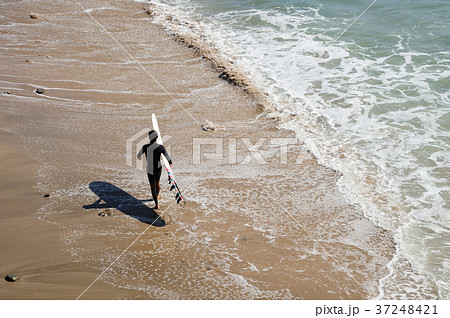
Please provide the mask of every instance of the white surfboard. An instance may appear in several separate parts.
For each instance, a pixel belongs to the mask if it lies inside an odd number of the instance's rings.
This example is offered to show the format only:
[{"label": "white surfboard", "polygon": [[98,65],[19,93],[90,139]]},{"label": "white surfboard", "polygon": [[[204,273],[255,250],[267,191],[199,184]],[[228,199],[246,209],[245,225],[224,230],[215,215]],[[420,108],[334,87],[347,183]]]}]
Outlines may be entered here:
[{"label": "white surfboard", "polygon": [[[178,203],[182,203],[183,207],[186,203],[186,202],[176,182],[172,171],[169,163],[166,157],[162,154],[161,156],[161,160],[167,172],[169,185],[170,185],[170,191],[175,190],[176,194],[175,199],[178,205]],[[155,114],[152,114],[152,122],[153,128],[157,133],[158,134],[157,143],[162,145],[163,144],[159,127]]]}]

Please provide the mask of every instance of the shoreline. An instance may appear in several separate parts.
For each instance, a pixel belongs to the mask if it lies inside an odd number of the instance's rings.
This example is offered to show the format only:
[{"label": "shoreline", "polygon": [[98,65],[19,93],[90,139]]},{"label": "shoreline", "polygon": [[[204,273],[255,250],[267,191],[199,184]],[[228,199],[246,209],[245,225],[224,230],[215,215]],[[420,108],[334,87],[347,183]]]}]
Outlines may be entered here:
[{"label": "shoreline", "polygon": [[[64,2],[51,9],[56,13],[40,13],[45,19],[26,20],[27,8],[22,8],[20,20],[34,23],[40,30],[38,42],[29,44],[35,51],[9,53],[5,55],[17,68],[7,70],[23,80],[15,81],[10,77],[1,77],[12,94],[5,97],[5,112],[11,116],[7,125],[22,138],[28,151],[36,154],[41,166],[37,175],[39,190],[49,192],[52,197],[35,215],[58,229],[63,255],[95,277],[149,225],[142,216],[115,211],[112,218],[97,217],[97,211],[84,208],[98,199],[88,186],[96,182],[110,183],[139,200],[148,198],[149,190],[142,174],[125,165],[125,140],[149,124],[152,111],[158,114],[162,131],[171,134],[170,145],[177,179],[189,201],[184,210],[171,207],[171,193],[163,188],[163,204],[169,211],[161,211],[168,226],[157,228],[153,227],[86,294],[85,298],[220,299],[305,299],[370,298],[375,296],[379,278],[386,274],[385,265],[392,255],[392,241],[389,233],[376,227],[343,199],[336,186],[339,175],[321,166],[299,145],[293,145],[288,160],[302,161],[290,169],[277,164],[279,151],[266,142],[259,147],[269,165],[260,166],[252,160],[246,165],[231,165],[220,160],[210,161],[201,156],[200,165],[192,164],[194,138],[220,138],[228,150],[230,140],[235,140],[240,163],[249,153],[243,138],[250,138],[252,145],[260,138],[293,138],[290,132],[277,130],[275,120],[264,118],[250,128],[247,123],[255,118],[258,103],[247,90],[230,85],[189,47],[176,42],[159,27],[150,25],[140,3],[102,1],[104,9],[95,13],[100,22],[109,27],[124,46],[133,49],[141,64],[157,75],[161,83],[170,83],[171,99],[130,61],[109,39],[94,32],[96,47],[86,46],[93,38],[82,30],[99,27],[86,15],[74,16]],[[211,134],[203,132],[187,115],[186,110],[201,123],[205,118],[217,124],[219,129]],[[73,39],[65,38],[63,21],[78,30]],[[38,83],[47,89],[43,96],[35,95],[30,88]],[[63,268],[61,276],[67,274],[64,287],[73,289],[74,279]],[[337,258],[349,272],[328,264]],[[267,193],[275,193],[285,204],[278,204]],[[50,42],[46,32],[52,34],[52,45],[45,49],[41,44]],[[32,74],[33,80],[24,84],[25,74]],[[289,212],[302,226],[304,231],[289,218]],[[233,206],[236,200],[245,202],[244,206]],[[101,292],[113,289],[113,295]],[[63,292],[60,297],[69,297],[69,293]],[[141,34],[152,34],[151,40]]]},{"label": "shoreline", "polygon": [[[200,57],[204,59],[209,65],[213,69],[217,72],[219,77],[230,84],[238,87],[255,100],[258,107],[263,111],[271,110],[274,111],[273,102],[267,93],[263,91],[243,72],[241,68],[232,61],[226,58],[215,46],[203,39],[201,35],[196,33],[194,25],[187,21],[179,21],[178,18],[169,13],[161,11],[155,4],[149,3],[143,8],[150,17],[151,21],[163,29],[177,41],[195,52]],[[180,30],[176,30],[176,26],[187,27],[196,35],[189,34]],[[157,17],[169,22],[173,25],[170,27],[161,23],[161,21],[156,21]]]}]

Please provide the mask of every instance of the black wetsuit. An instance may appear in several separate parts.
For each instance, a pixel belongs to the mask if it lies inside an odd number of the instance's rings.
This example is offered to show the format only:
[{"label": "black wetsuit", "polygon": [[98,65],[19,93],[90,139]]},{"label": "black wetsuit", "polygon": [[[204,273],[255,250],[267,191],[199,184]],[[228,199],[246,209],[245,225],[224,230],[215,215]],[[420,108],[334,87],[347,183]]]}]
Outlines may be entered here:
[{"label": "black wetsuit", "polygon": [[165,156],[169,163],[172,164],[172,161],[169,155],[164,146],[156,143],[147,144],[142,147],[140,154],[145,153],[147,160],[147,173],[150,184],[155,184],[159,182],[161,176],[162,168],[161,153]]}]

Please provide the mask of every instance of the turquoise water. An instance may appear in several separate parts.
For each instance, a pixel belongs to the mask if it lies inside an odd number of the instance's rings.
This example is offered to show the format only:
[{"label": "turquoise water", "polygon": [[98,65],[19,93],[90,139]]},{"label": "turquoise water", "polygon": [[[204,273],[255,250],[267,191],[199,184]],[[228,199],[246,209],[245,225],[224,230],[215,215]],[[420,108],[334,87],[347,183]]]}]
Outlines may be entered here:
[{"label": "turquoise water", "polygon": [[299,140],[314,153],[322,164],[342,172],[339,186],[350,201],[360,206],[368,218],[395,233],[397,246],[396,256],[389,265],[390,274],[380,281],[380,298],[450,298],[450,167],[449,163],[450,123],[450,4],[449,0],[409,1],[392,1],[384,0],[275,1],[162,0],[153,1],[160,9],[194,25],[194,28],[183,28],[182,24],[160,20],[167,28],[204,37],[237,65],[275,101],[282,128],[294,130]]}]

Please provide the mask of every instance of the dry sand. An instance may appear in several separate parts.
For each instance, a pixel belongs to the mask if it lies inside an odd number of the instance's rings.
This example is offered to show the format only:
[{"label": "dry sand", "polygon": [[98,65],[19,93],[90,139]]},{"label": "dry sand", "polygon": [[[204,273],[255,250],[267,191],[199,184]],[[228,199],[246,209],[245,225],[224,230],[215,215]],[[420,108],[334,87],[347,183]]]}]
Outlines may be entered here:
[{"label": "dry sand", "polygon": [[[280,149],[268,143],[275,138],[293,138],[292,133],[276,129],[277,121],[264,117],[253,123],[259,112],[258,101],[239,88],[224,81],[196,51],[179,42],[152,23],[144,5],[128,1],[78,1],[90,12],[90,16],[74,1],[3,1],[0,5],[3,23],[0,30],[2,68],[0,76],[1,164],[1,251],[0,273],[4,276],[11,272],[21,275],[18,282],[1,281],[0,299],[238,299],[363,299],[376,297],[379,279],[387,273],[386,265],[394,252],[391,234],[373,225],[358,208],[348,204],[336,186],[340,174],[323,167],[298,144],[289,146],[287,165],[280,161]],[[183,209],[177,206],[163,183],[160,226],[151,225],[155,219],[149,199],[150,190],[144,173],[126,165],[126,140],[151,124],[151,113],[156,113],[174,163],[174,172],[189,204]],[[95,190],[114,187],[117,199],[108,207],[99,203]],[[197,141],[223,144],[223,155],[215,159],[207,158],[216,148],[202,145],[200,158],[193,149]],[[248,149],[248,142],[255,145],[267,164],[258,163]],[[205,132],[199,128],[206,118],[219,126],[217,131]],[[112,218],[98,216],[106,207],[114,213]],[[230,146],[236,142],[236,165]],[[45,88],[45,94],[35,94],[34,89]],[[85,289],[104,271],[91,288]],[[251,161],[241,165],[247,156]],[[34,11],[38,19],[29,17]],[[48,191],[50,198],[41,198]]]}]

